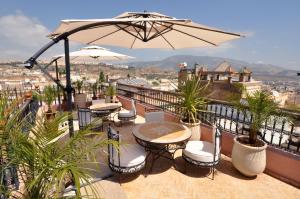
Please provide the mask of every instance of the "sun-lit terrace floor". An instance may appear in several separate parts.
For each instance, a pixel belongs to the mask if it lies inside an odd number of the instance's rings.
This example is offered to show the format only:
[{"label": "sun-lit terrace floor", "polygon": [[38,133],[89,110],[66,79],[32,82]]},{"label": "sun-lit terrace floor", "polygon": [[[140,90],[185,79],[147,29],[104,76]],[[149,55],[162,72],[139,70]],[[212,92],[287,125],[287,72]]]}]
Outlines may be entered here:
[{"label": "sun-lit terrace floor", "polygon": [[[170,161],[164,158],[158,159],[155,163],[152,172],[149,174],[149,165],[140,173],[136,174],[124,175],[120,177],[121,187],[118,183],[118,179],[117,175],[95,183],[94,184],[100,192],[104,198],[127,198],[131,199],[152,198],[201,198],[228,198],[232,199],[249,198],[279,198],[281,199],[286,198],[290,199],[295,198],[299,198],[300,194],[300,189],[296,188],[266,174],[259,175],[255,178],[247,178],[242,175],[232,166],[230,158],[223,155],[221,162],[217,167],[217,171],[215,175],[215,179],[211,181],[211,175],[208,175],[210,170],[189,165],[185,174],[179,171],[184,171],[184,161],[181,157],[181,151],[177,151],[176,156],[177,171]],[[139,116],[134,123],[127,123],[119,127],[113,125],[115,129],[120,131],[123,144],[130,143],[136,143],[131,133],[135,124],[143,123],[145,119]],[[101,165],[102,170],[100,176],[105,176],[111,172],[107,166]],[[100,160],[103,164],[107,160],[103,158],[102,154]]]}]

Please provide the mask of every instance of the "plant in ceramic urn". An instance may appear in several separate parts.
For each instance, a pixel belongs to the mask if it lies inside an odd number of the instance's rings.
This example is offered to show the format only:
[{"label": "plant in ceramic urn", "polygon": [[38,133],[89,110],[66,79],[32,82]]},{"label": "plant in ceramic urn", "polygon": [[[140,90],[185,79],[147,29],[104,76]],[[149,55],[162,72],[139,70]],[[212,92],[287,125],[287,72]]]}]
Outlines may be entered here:
[{"label": "plant in ceramic urn", "polygon": [[206,99],[203,96],[208,84],[202,84],[200,80],[201,79],[194,75],[184,81],[181,86],[179,86],[180,101],[178,105],[182,112],[182,117],[181,121],[182,123],[190,128],[192,132],[191,140],[200,140],[201,135],[200,128],[200,121],[197,116],[200,112],[204,111],[207,103]]},{"label": "plant in ceramic urn", "polygon": [[248,129],[249,134],[245,135],[237,136],[234,140],[234,144],[232,152],[232,162],[236,169],[246,176],[255,176],[258,174],[263,172],[266,166],[266,152],[267,144],[262,140],[258,138],[258,135],[262,126],[276,117],[282,116],[282,112],[279,111],[278,103],[276,103],[271,93],[261,90],[262,91],[257,91],[252,94],[247,93],[245,98],[236,103],[235,104],[236,108],[242,111],[246,116],[250,113],[251,117],[251,122]]},{"label": "plant in ceramic urn", "polygon": [[73,83],[77,91],[75,94],[74,99],[74,103],[76,108],[84,108],[86,107],[86,103],[87,97],[86,93],[83,93],[81,92],[84,84],[84,80],[79,80],[79,79]]},{"label": "plant in ceramic urn", "polygon": [[96,81],[96,82],[91,84],[92,91],[93,93],[92,100],[96,100],[97,98],[98,85],[98,81]]},{"label": "plant in ceramic urn", "polygon": [[47,110],[45,113],[47,119],[50,119],[54,117],[55,116],[55,112],[52,109],[52,105],[55,100],[57,96],[57,91],[55,87],[51,85],[49,85],[44,87],[43,93],[38,96],[39,99],[46,103],[48,109]]},{"label": "plant in ceramic urn", "polygon": [[115,101],[116,91],[115,87],[111,85],[107,88],[106,93],[106,102],[110,102],[113,103]]}]

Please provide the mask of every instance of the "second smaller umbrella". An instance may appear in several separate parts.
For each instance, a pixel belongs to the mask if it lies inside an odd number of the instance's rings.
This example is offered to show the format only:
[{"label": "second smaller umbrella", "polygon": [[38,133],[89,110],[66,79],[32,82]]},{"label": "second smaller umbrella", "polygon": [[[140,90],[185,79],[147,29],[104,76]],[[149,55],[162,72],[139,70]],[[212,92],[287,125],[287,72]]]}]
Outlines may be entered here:
[{"label": "second smaller umbrella", "polygon": [[[123,60],[135,58],[133,57],[122,54],[113,52],[105,48],[97,46],[88,46],[76,51],[70,52],[70,60],[74,62],[74,61],[84,63],[88,63],[98,61],[118,61]],[[52,57],[55,59],[60,58],[66,56],[63,54]]]}]

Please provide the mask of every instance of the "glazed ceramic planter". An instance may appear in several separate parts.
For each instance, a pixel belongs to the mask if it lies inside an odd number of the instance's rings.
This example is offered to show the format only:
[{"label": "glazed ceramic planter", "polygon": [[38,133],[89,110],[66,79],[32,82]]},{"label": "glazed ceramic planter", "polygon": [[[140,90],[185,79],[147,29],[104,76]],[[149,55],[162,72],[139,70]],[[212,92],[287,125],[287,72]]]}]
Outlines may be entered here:
[{"label": "glazed ceramic planter", "polygon": [[116,100],[116,96],[106,96],[105,101],[105,103],[114,103]]},{"label": "glazed ceramic planter", "polygon": [[192,140],[199,141],[201,137],[200,122],[199,120],[197,123],[188,123],[184,122],[181,120],[180,119],[181,124],[183,124],[189,128],[190,129],[192,134],[189,140]]},{"label": "glazed ceramic planter", "polygon": [[262,141],[264,145],[260,147],[255,147],[249,146],[239,142],[237,139],[240,137],[240,138],[245,137],[249,137],[247,136],[239,136],[234,138],[234,143],[232,151],[232,162],[234,166],[238,171],[247,176],[252,177],[257,175],[261,173],[265,170],[266,164],[266,152],[267,144]]}]

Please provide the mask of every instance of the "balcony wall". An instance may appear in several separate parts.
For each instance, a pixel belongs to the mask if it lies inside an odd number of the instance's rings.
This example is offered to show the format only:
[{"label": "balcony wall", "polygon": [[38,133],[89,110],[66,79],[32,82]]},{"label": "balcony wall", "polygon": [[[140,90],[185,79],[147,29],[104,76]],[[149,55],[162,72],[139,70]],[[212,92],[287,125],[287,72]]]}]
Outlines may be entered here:
[{"label": "balcony wall", "polygon": [[[275,148],[271,146],[268,146],[267,151],[267,164],[265,172],[266,173],[288,183],[300,188],[300,156]],[[234,135],[226,131],[222,131],[222,153],[227,156],[231,157],[231,153],[233,145],[233,141]],[[201,124],[201,140],[207,141],[211,141],[212,128],[208,125],[205,124]],[[144,116],[146,108],[154,108],[156,107],[137,102],[136,105],[138,115]],[[130,99],[123,96],[118,96],[118,98],[122,104],[125,109],[131,109],[131,104]],[[174,114],[169,112],[165,112],[165,121],[173,121],[178,122],[179,120],[178,116]]]}]

